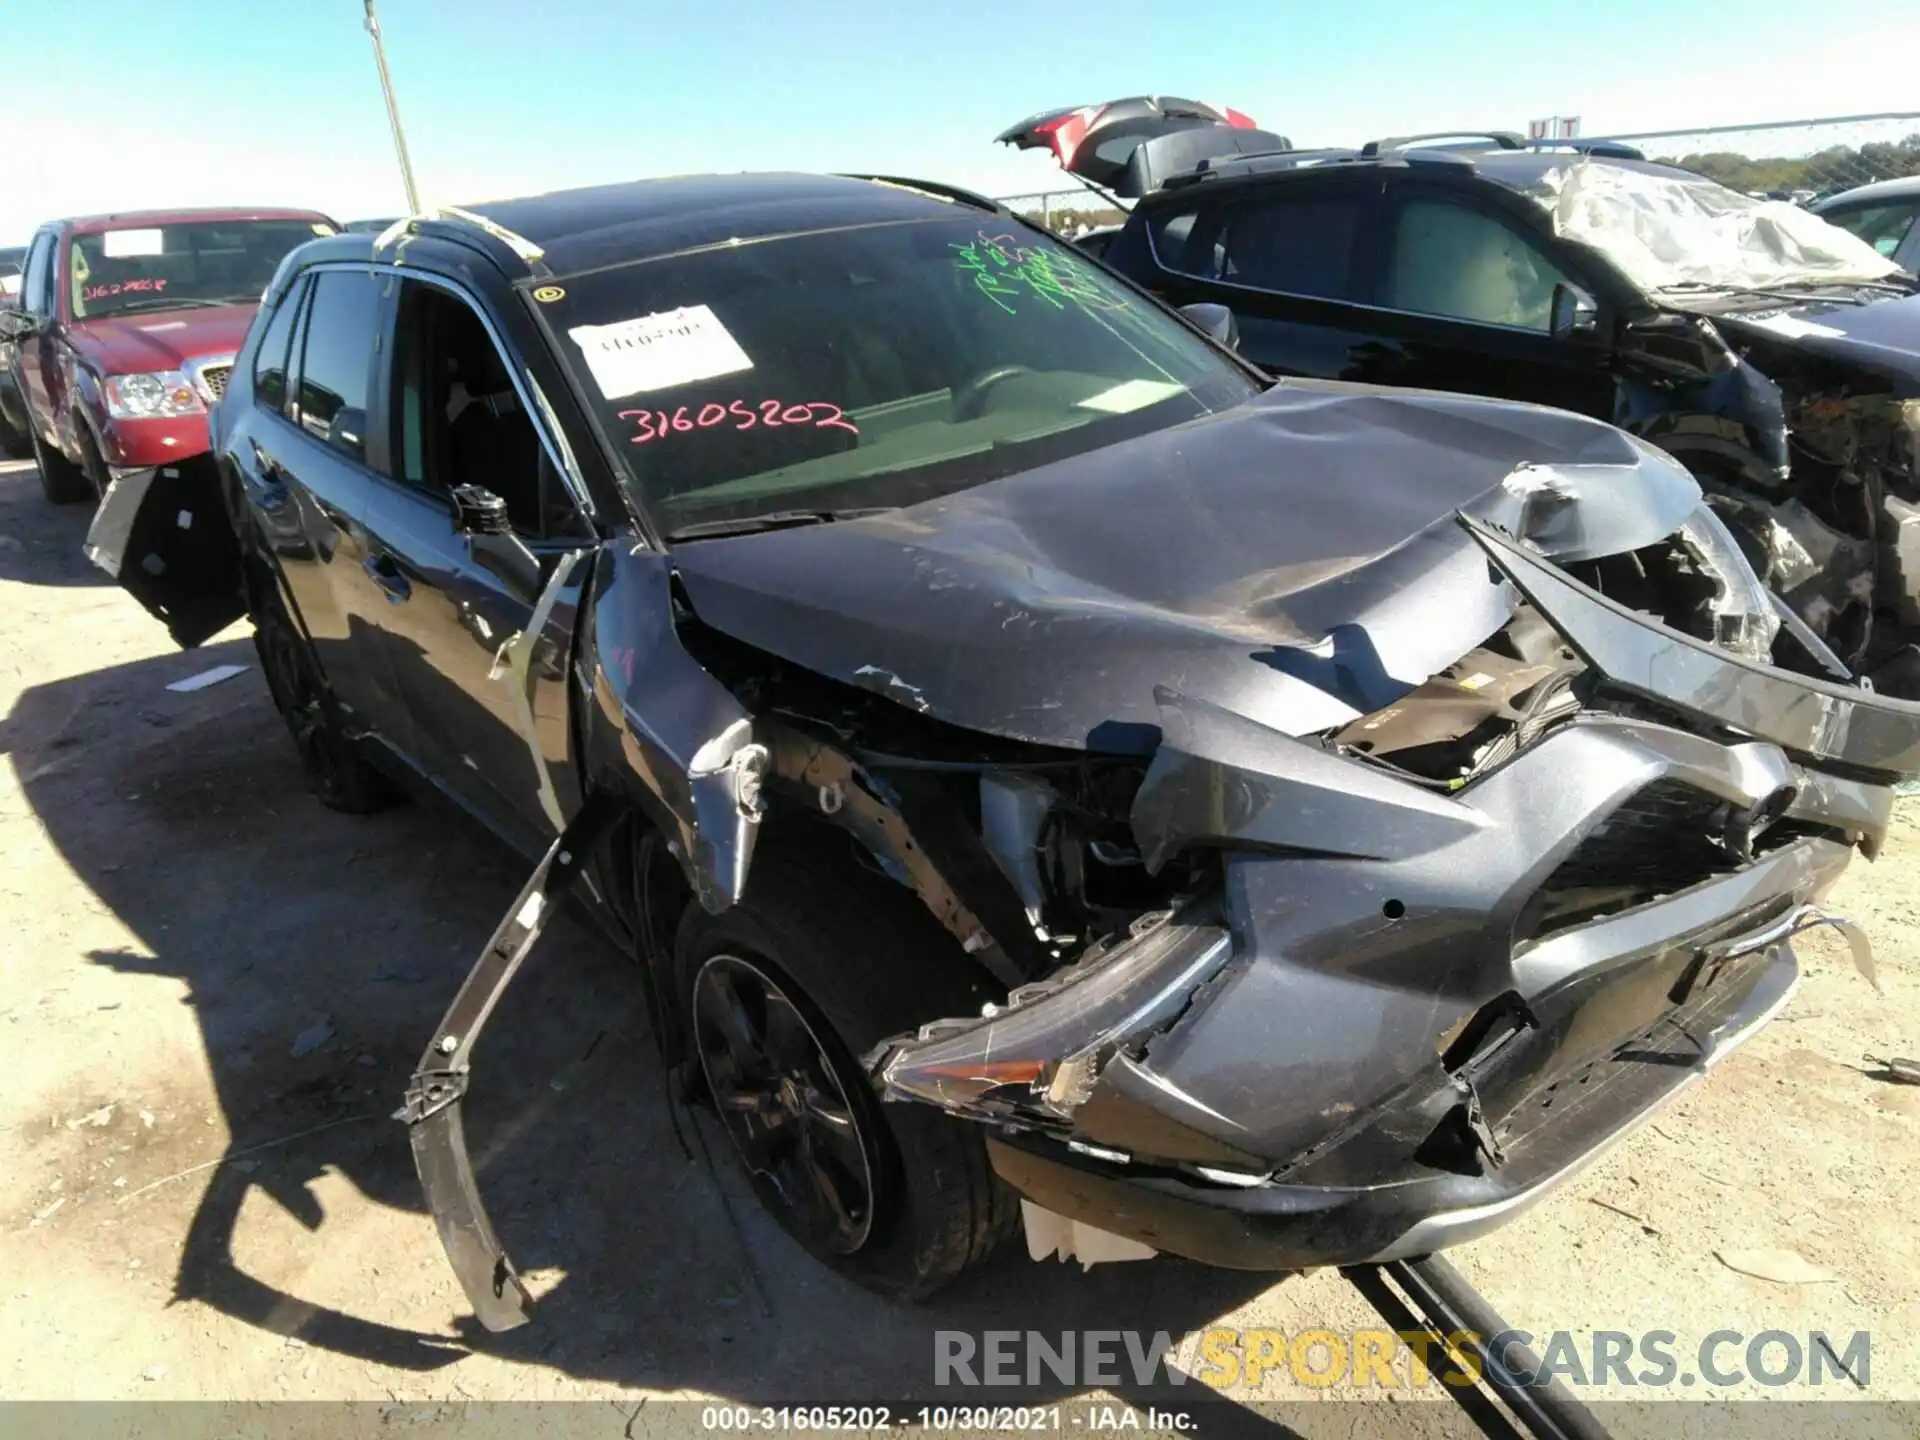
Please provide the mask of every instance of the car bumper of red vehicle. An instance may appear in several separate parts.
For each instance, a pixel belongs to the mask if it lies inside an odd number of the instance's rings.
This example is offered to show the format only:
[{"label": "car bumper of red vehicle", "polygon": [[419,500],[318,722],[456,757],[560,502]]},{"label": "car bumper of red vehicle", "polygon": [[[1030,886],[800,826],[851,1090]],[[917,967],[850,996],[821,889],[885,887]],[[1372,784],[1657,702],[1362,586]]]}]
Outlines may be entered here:
[{"label": "car bumper of red vehicle", "polygon": [[102,457],[111,470],[148,468],[174,464],[205,453],[210,449],[207,414],[198,413],[179,417],[113,420],[98,432]]}]

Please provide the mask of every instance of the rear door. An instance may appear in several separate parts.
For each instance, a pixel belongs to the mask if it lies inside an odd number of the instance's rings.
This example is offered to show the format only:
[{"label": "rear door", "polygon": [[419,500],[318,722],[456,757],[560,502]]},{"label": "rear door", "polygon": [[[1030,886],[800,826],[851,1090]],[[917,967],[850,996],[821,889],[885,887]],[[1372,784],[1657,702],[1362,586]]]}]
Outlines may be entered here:
[{"label": "rear door", "polygon": [[56,272],[60,246],[58,231],[46,230],[37,235],[30,248],[20,294],[20,309],[37,324],[35,334],[16,343],[13,362],[30,426],[39,431],[44,442],[50,434],[53,410],[50,386],[58,383],[58,367],[53,362],[57,349],[58,314]]},{"label": "rear door", "polygon": [[1549,330],[1554,286],[1565,283],[1595,293],[1601,288],[1583,276],[1576,257],[1528,222],[1527,201],[1488,184],[1452,185],[1429,180],[1416,168],[1389,173],[1371,290],[1380,342],[1357,378],[1379,383],[1456,391],[1545,404],[1604,418],[1611,417],[1615,389],[1604,346],[1596,336],[1555,339]]},{"label": "rear door", "polygon": [[399,698],[383,638],[408,596],[387,558],[386,446],[380,442],[378,395],[385,368],[385,320],[393,282],[364,266],[316,267],[268,321],[254,362],[255,417],[235,439],[248,505],[322,669],[354,732],[371,734],[410,759],[414,742],[406,709]]},{"label": "rear door", "polygon": [[[1152,205],[1135,245],[1144,244],[1151,273],[1140,278],[1173,305],[1210,302],[1226,305],[1237,316],[1241,355],[1275,374],[1351,380],[1365,378],[1379,345],[1376,314],[1365,304],[1371,264],[1369,238],[1381,188],[1378,174],[1370,167],[1208,193],[1208,186],[1192,186],[1189,199],[1170,196]],[[1124,260],[1116,250],[1119,267],[1138,276],[1139,251]]]},{"label": "rear door", "polygon": [[[414,718],[424,762],[442,785],[510,840],[528,850],[543,849],[578,803],[567,723],[566,663],[596,537],[563,478],[559,448],[540,417],[506,321],[473,294],[437,277],[411,272],[398,282],[389,401],[393,463],[383,507],[383,559],[408,598],[389,612],[387,629],[398,686]],[[499,505],[497,534],[479,518],[493,501]]]}]

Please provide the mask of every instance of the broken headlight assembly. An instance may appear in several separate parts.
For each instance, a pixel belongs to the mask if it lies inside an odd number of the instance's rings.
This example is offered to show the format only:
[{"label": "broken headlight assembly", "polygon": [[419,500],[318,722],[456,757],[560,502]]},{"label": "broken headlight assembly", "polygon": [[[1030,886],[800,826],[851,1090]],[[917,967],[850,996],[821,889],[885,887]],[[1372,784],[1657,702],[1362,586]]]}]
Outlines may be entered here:
[{"label": "broken headlight assembly", "polygon": [[986,1118],[1016,1115],[1061,1124],[1090,1096],[1101,1070],[1128,1038],[1163,1029],[1192,1003],[1197,990],[1232,958],[1232,941],[1214,900],[1193,902],[1177,912],[1141,916],[1127,934],[1094,950],[1073,966],[1012,993],[1004,1005],[988,1005],[979,1019],[945,1020],[924,1028],[910,1048],[888,1041],[868,1057],[868,1065],[889,1095],[917,1098],[950,1110]]},{"label": "broken headlight assembly", "polygon": [[1767,663],[1781,622],[1766,588],[1723,521],[1704,501],[1679,528],[1674,537],[1716,589],[1704,606],[1711,630],[1704,637],[1752,662]]}]

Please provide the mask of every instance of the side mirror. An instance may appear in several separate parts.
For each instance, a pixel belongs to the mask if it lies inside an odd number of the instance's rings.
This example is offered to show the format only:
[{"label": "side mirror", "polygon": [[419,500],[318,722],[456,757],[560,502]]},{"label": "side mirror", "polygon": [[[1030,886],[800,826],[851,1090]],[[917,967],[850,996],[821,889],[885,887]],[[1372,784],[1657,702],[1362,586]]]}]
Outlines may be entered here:
[{"label": "side mirror", "polygon": [[491,491],[476,485],[463,485],[452,488],[456,531],[465,535],[475,561],[506,583],[512,591],[530,603],[539,595],[542,585],[539,560],[512,528],[506,500]]},{"label": "side mirror", "polygon": [[1227,349],[1237,351],[1239,343],[1239,334],[1234,314],[1228,307],[1216,303],[1200,302],[1180,307],[1181,313],[1199,329]]},{"label": "side mirror", "polygon": [[1552,292],[1550,312],[1550,331],[1555,340],[1564,340],[1598,335],[1598,302],[1580,287],[1558,282]]},{"label": "side mirror", "polygon": [[512,529],[506,500],[491,491],[477,485],[458,485],[451,490],[456,530],[469,536],[510,534]]}]

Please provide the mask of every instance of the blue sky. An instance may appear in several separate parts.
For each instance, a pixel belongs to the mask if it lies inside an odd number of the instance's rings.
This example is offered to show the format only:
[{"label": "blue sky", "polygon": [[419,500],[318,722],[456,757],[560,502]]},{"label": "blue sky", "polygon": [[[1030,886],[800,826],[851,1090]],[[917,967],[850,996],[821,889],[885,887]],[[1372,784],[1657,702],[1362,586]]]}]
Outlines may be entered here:
[{"label": "blue sky", "polygon": [[[623,4],[602,0],[382,0],[381,17],[417,173],[426,199],[456,202],[623,178],[712,169],[863,169],[928,175],[1003,193],[1058,183],[1048,161],[991,145],[998,129],[1039,109],[1157,91],[1233,105],[1304,144],[1455,125],[1521,127],[1533,115],[1581,114],[1588,134],[1920,107],[1920,11],[1908,0],[1860,0],[1810,7],[1802,0],[1612,0],[1603,4],[1358,0],[1354,3],[1053,3],[754,0]],[[313,204],[343,219],[398,212],[403,202],[358,0],[7,0],[0,36],[10,62],[0,104],[0,243],[19,243],[42,218],[168,203]]]}]

